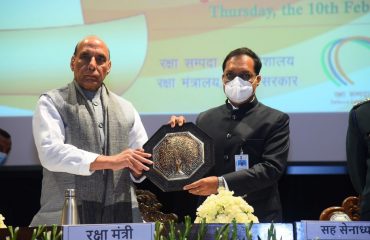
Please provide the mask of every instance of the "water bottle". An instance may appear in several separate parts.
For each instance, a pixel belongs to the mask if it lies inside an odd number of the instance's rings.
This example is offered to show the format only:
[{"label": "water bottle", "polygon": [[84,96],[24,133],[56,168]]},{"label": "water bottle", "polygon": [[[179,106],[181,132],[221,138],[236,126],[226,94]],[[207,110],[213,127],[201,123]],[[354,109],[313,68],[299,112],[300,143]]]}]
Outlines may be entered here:
[{"label": "water bottle", "polygon": [[61,225],[75,225],[79,224],[79,219],[77,207],[77,203],[75,197],[75,189],[66,189],[65,192],[65,198],[64,205],[62,211],[61,221]]}]

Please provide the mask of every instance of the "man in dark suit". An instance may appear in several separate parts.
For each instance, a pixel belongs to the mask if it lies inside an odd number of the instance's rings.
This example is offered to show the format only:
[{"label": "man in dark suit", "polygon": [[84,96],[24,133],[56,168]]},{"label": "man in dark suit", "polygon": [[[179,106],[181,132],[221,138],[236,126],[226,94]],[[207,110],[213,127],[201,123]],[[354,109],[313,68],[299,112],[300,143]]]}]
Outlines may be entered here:
[{"label": "man in dark suit", "polygon": [[[208,176],[185,186],[184,189],[195,195],[206,196],[217,193],[219,187],[225,187],[230,190],[234,191],[235,195],[244,196],[246,201],[255,209],[254,214],[258,217],[260,222],[282,222],[282,211],[278,189],[278,182],[286,167],[289,148],[289,115],[264,105],[258,101],[255,92],[262,78],[260,72],[262,65],[259,57],[251,50],[247,48],[239,48],[229,53],[223,63],[223,73],[222,78],[225,94],[227,98],[225,104],[200,113],[196,121],[197,126],[207,133],[214,140],[215,148],[215,165]],[[173,127],[177,124],[181,125],[186,120],[182,117],[172,116],[170,122]]]},{"label": "man in dark suit", "polygon": [[360,219],[366,221],[370,221],[370,99],[357,104],[351,109],[349,116],[349,123],[347,133],[346,148],[348,168],[351,180],[355,189],[360,195]]}]

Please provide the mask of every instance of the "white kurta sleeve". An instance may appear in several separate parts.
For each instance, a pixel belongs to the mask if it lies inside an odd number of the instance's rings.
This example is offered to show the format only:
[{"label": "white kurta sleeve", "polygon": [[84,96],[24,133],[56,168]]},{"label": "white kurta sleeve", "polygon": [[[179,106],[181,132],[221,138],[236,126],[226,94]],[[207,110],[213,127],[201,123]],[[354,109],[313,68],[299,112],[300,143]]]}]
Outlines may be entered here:
[{"label": "white kurta sleeve", "polygon": [[33,134],[40,161],[43,167],[51,171],[58,172],[64,172],[79,175],[91,175],[93,172],[89,170],[90,164],[100,155],[98,154],[79,149],[72,145],[64,143],[65,139],[65,134],[63,122],[57,110],[49,97],[45,96],[41,96],[37,104],[32,123],[33,127]]},{"label": "white kurta sleeve", "polygon": [[134,123],[132,128],[129,134],[129,147],[133,149],[142,148],[143,145],[147,142],[148,138],[147,134],[142,122],[138,113],[135,109],[133,109],[134,113]]}]

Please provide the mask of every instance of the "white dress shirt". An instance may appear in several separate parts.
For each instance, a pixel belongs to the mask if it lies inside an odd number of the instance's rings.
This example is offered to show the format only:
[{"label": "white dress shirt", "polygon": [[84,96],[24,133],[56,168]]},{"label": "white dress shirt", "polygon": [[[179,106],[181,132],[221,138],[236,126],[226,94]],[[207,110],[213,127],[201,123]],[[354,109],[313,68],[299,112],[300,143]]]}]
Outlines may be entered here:
[{"label": "white dress shirt", "polygon": [[[59,172],[64,172],[72,174],[89,176],[94,172],[89,170],[91,163],[100,155],[98,154],[79,149],[70,144],[65,144],[65,134],[63,122],[58,112],[51,99],[48,96],[42,95],[39,100],[33,117],[33,134],[40,161],[43,167],[44,167],[50,171]],[[134,124],[129,133],[129,148],[135,149],[137,148],[141,148],[148,139],[146,132],[139,115],[137,111],[134,109]],[[136,182],[141,182],[144,178],[138,180],[131,176],[132,179]]]}]

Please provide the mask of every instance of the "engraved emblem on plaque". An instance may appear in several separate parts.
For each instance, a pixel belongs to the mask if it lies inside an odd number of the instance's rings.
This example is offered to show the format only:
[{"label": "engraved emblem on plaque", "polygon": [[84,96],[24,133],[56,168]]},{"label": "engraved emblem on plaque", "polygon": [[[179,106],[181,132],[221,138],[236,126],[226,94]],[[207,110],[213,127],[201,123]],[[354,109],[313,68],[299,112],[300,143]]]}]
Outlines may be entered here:
[{"label": "engraved emblem on plaque", "polygon": [[184,179],[188,178],[192,176],[194,172],[202,166],[204,162],[204,145],[199,139],[189,132],[181,132],[177,133],[167,133],[163,139],[153,148],[153,161],[157,164],[154,164],[153,168],[163,175],[167,180],[176,179]]}]

